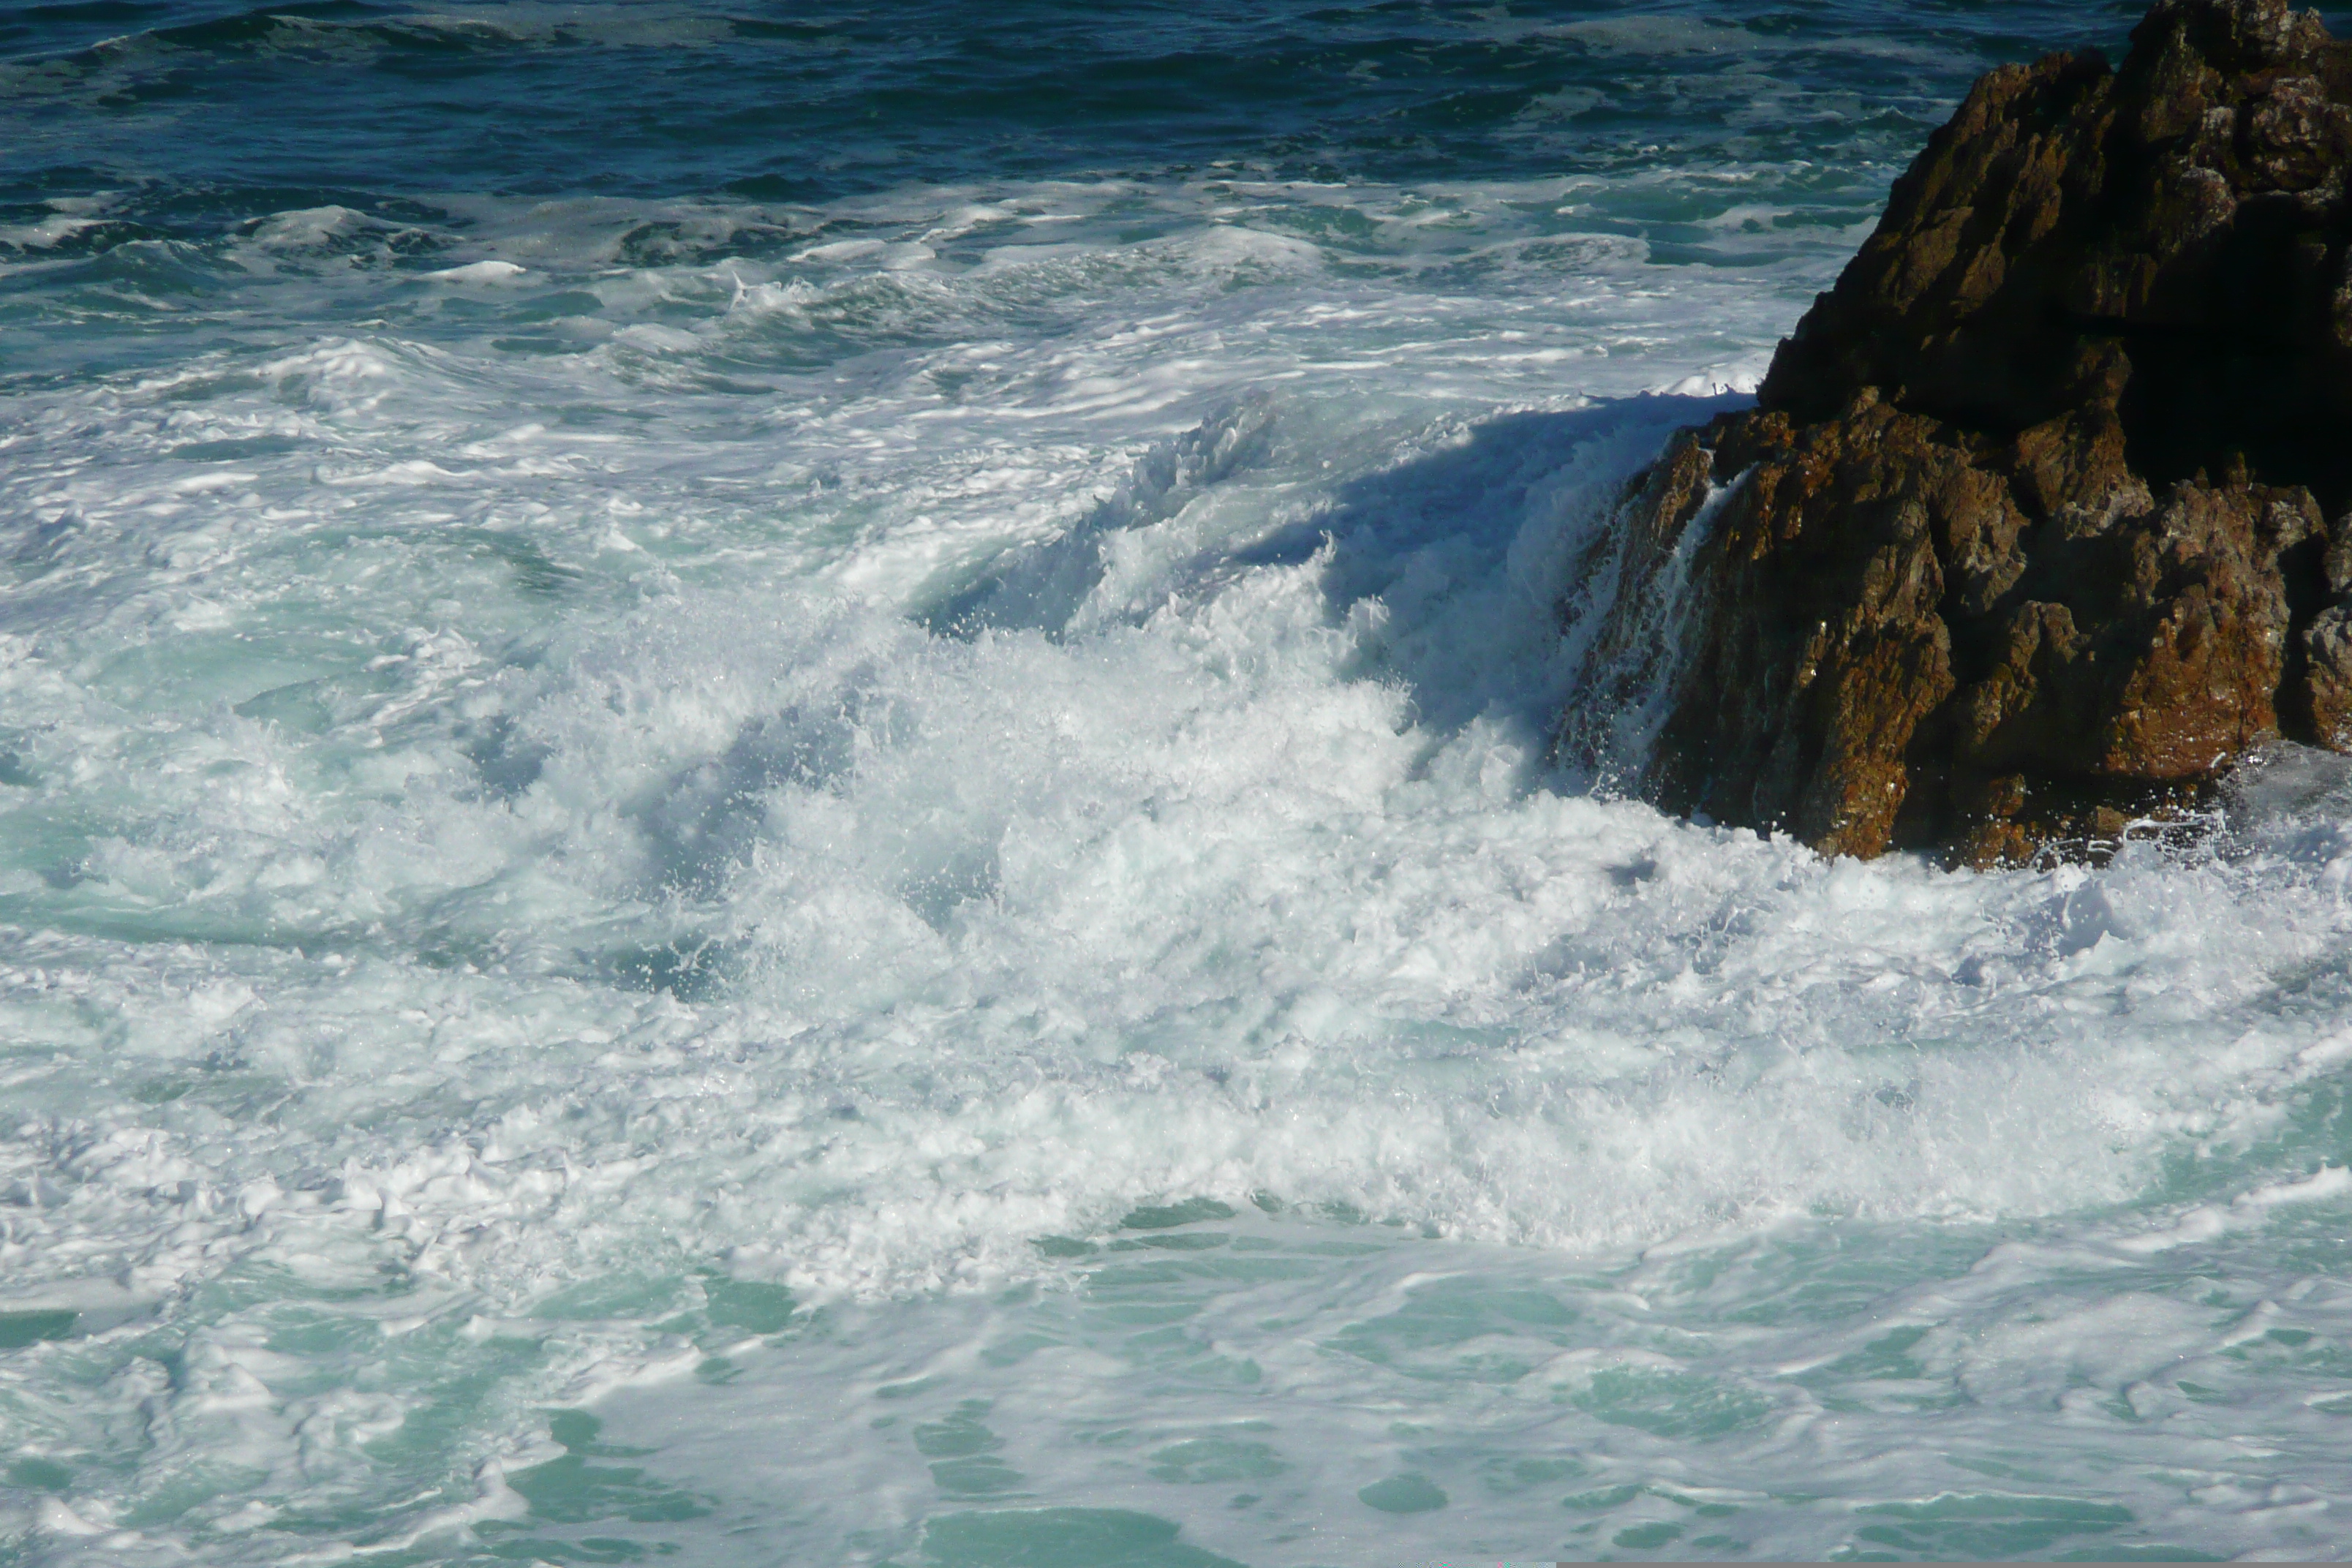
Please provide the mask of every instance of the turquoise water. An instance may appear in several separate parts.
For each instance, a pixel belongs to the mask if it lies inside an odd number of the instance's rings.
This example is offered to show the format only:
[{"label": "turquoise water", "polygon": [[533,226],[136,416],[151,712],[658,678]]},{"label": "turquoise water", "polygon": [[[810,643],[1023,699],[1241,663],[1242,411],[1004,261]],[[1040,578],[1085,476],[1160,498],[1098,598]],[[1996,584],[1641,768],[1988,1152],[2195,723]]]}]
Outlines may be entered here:
[{"label": "turquoise water", "polygon": [[1618,484],[1676,426],[1744,399],[1779,338],[1864,237],[1889,180],[1981,68],[2126,31],[2124,8],[2068,5],[758,6],[324,4],[261,9],[105,0],[0,15],[0,1564],[632,1563],[1207,1568],[1627,1558],[2330,1557],[2350,1538],[2352,773],[2290,751],[2248,773],[2205,845],[2035,873],[1822,861],[1793,845],[1675,821],[1544,765],[1545,731],[1576,668],[1575,570]]}]

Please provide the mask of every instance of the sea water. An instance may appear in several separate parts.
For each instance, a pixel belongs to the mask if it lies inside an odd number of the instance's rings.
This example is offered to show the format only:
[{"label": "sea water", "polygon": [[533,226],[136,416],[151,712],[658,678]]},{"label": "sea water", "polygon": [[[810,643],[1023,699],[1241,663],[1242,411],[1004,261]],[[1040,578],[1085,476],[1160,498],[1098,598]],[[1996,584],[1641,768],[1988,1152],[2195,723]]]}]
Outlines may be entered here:
[{"label": "sea water", "polygon": [[0,1564],[500,1563],[1212,1568],[1663,1557],[2335,1557],[2352,1541],[2352,769],[2308,752],[2264,757],[2197,842],[2014,872],[1822,859],[1790,841],[1675,819],[1546,760],[1585,627],[1574,589],[1622,485],[1675,427],[1744,402],[1781,335],[1865,236],[1888,184],[1981,69],[2056,47],[2121,43],[2129,10],[2080,0],[890,4],[68,0],[0,16]]}]

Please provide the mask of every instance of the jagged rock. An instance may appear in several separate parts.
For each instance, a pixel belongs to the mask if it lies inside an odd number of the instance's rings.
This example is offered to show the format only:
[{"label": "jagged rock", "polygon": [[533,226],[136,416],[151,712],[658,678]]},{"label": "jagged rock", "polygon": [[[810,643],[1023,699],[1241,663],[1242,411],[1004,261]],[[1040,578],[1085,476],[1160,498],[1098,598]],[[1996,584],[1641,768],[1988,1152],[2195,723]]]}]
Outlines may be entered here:
[{"label": "jagged rock", "polygon": [[[2137,29],[2120,71],[2092,52],[1988,74],[1895,187],[1877,231],[1779,350],[1754,408],[1682,435],[1629,491],[1616,529],[1579,588],[1587,677],[1559,735],[1565,753],[1597,763],[1633,749],[1642,789],[1665,807],[1796,835],[1825,851],[1868,857],[1896,847],[1935,848],[1977,864],[2018,859],[2054,842],[2110,837],[2130,818],[2189,805],[2249,748],[2277,736],[2347,750],[2352,743],[2352,49],[2280,0],[2159,0]],[[1644,684],[1664,693],[1639,722],[1626,716]]]}]

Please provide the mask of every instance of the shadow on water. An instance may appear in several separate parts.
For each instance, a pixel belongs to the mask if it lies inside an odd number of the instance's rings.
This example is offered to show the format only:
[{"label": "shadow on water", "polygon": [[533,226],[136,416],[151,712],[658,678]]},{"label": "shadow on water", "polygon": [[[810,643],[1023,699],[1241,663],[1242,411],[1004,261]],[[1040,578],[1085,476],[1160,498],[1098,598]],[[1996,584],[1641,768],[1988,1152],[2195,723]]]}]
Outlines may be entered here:
[{"label": "shadow on water", "polygon": [[1350,676],[1396,681],[1411,691],[1423,730],[1448,735],[1483,715],[1522,721],[1537,733],[1547,730],[1567,690],[1557,607],[1574,565],[1607,518],[1622,479],[1654,458],[1671,431],[1753,401],[1744,396],[1694,397],[1650,395],[1601,402],[1575,410],[1512,412],[1480,421],[1438,449],[1339,486],[1328,507],[1233,553],[1233,566],[1290,565],[1328,551],[1321,582],[1333,622],[1344,625],[1378,605],[1379,635],[1368,639]]},{"label": "shadow on water", "polygon": [[[1331,622],[1366,631],[1349,676],[1393,681],[1411,691],[1419,725],[1434,736],[1453,733],[1483,714],[1547,731],[1570,680],[1555,607],[1623,479],[1654,458],[1671,431],[1753,402],[1742,394],[1708,396],[1643,395],[1569,410],[1509,412],[1472,424],[1428,452],[1340,484],[1320,503],[1253,539],[1213,541],[1167,573],[1166,588],[1195,599],[1254,571],[1298,567],[1322,556],[1320,582]],[[971,583],[916,617],[936,635],[969,637],[984,629],[1039,631],[1057,640],[1082,628],[1091,598],[1108,578],[1119,534],[1174,521],[1194,500],[1273,455],[1272,416],[1260,402],[1215,417],[1144,462],[1132,489],[1056,538],[1006,552]]]}]

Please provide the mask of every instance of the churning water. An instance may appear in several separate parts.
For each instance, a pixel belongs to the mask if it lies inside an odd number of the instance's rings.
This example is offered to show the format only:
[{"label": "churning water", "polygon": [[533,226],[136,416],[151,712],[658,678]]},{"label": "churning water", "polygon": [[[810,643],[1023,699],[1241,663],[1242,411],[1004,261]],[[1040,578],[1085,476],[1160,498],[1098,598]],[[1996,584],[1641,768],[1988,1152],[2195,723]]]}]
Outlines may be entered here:
[{"label": "churning water", "polygon": [[0,1564],[621,1563],[1171,1568],[1643,1557],[2332,1555],[2352,1544],[2352,771],[2284,752],[2248,775],[2218,837],[2086,868],[1981,874],[1822,860],[1790,843],[1673,820],[1544,763],[1580,629],[1559,607],[1616,487],[1678,426],[1735,404],[1870,224],[1888,181],[1982,68],[2125,32],[2124,8],[2070,0],[1619,0],[740,5],[78,0],[0,17]]}]

